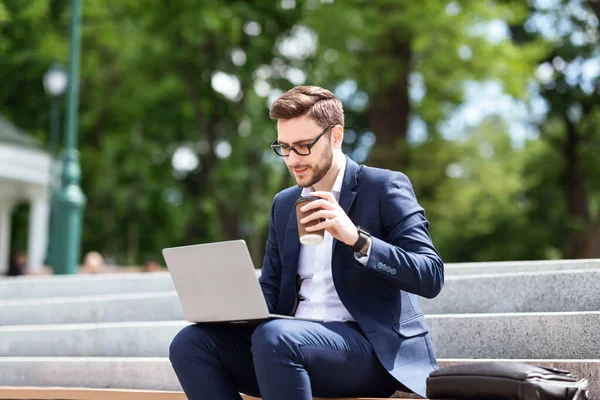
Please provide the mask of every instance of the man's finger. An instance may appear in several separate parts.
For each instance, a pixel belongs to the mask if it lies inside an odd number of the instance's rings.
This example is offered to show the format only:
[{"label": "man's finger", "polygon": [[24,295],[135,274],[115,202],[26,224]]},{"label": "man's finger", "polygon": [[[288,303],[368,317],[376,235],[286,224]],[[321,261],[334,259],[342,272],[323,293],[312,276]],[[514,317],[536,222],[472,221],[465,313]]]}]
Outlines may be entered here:
[{"label": "man's finger", "polygon": [[314,191],[316,192],[311,192],[310,195],[323,198],[329,201],[335,201],[335,199],[332,193],[331,192],[323,191]]},{"label": "man's finger", "polygon": [[331,203],[324,199],[319,199],[321,200],[314,200],[309,202],[306,205],[302,206],[300,210],[304,212],[314,209],[320,208],[329,210],[333,210],[335,208],[334,207]]},{"label": "man's finger", "polygon": [[336,215],[334,211],[328,210],[321,209],[321,210],[315,212],[307,216],[300,220],[300,222],[304,224],[308,222],[312,221],[316,219],[331,219],[336,217]]},{"label": "man's finger", "polygon": [[328,220],[320,223],[313,226],[305,227],[306,231],[317,231],[322,229],[326,229],[332,227],[335,223],[335,219],[330,219]]}]

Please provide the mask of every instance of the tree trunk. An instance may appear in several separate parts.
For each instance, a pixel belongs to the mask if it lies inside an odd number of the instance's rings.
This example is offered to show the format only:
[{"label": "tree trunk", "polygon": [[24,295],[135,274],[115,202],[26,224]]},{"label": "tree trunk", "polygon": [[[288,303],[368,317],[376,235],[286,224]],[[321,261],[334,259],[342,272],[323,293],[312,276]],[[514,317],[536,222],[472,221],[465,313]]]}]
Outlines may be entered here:
[{"label": "tree trunk", "polygon": [[596,0],[588,0],[588,2],[590,5],[592,10],[598,19],[599,21],[600,19],[600,2],[599,2]]},{"label": "tree trunk", "polygon": [[[216,137],[215,128],[217,119],[213,113],[206,115],[203,112],[199,92],[195,84],[193,72],[186,65],[180,65],[178,69],[181,78],[183,82],[188,99],[192,105],[194,112],[194,119],[196,130],[199,135],[203,136],[207,143],[209,150],[206,155],[202,158],[202,167],[200,171],[193,173],[190,177],[190,182],[193,187],[192,192],[199,203],[207,193],[212,193],[211,182],[211,175],[218,165],[218,160],[213,150],[216,143]],[[186,237],[196,237],[202,233],[203,228],[199,226],[197,219],[190,219],[185,227]],[[229,237],[231,230],[231,221],[225,221],[223,218],[227,217],[227,212],[219,204],[218,211],[219,219],[222,225],[221,229],[224,236]],[[208,88],[204,91],[209,93],[213,90]],[[237,222],[235,227],[237,231]]]},{"label": "tree trunk", "polygon": [[[411,69],[411,61],[412,53],[410,40],[394,38],[391,47],[380,53],[392,58],[393,64],[402,66],[394,73],[395,79],[391,82],[378,82],[379,90],[372,94],[371,103],[369,114],[370,128],[377,138],[368,161],[371,166],[396,170],[401,170],[406,168],[409,162],[408,146],[406,140],[410,113],[409,88],[409,76]],[[383,71],[379,76],[380,81],[384,76],[390,76],[389,71]]]},{"label": "tree trunk", "polygon": [[[600,221],[595,220],[588,226],[587,243],[587,247],[585,253],[582,255],[587,258],[600,258]],[[600,19],[600,2],[596,1],[590,1],[591,8],[599,21]]]},{"label": "tree trunk", "polygon": [[589,245],[588,241],[593,238],[588,235],[591,223],[588,204],[587,173],[582,163],[580,152],[582,143],[582,139],[575,125],[574,125],[565,114],[564,119],[566,131],[566,140],[563,146],[563,152],[566,162],[566,168],[563,181],[568,208],[568,222],[570,230],[564,253],[564,258],[585,258]]},{"label": "tree trunk", "polygon": [[600,258],[600,222],[597,221],[590,223],[587,227],[585,235],[585,247],[581,254],[581,258]]}]

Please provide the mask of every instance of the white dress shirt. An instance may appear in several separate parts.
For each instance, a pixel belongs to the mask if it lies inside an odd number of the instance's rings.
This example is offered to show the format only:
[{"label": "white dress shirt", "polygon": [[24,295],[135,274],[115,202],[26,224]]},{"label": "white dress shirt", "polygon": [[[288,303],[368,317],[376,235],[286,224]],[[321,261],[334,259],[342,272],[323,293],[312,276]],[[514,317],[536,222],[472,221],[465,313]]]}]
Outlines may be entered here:
[{"label": "white dress shirt", "polygon": [[[331,265],[332,258],[333,236],[325,230],[323,243],[316,245],[301,245],[298,263],[298,274],[300,278],[299,302],[295,313],[296,317],[329,321],[355,321],[341,301],[334,286]],[[332,189],[332,194],[338,202],[339,200],[346,164],[346,157],[344,157],[343,162]],[[359,253],[355,253],[355,258],[365,266],[367,262],[371,251],[370,247],[367,256],[361,257]],[[301,196],[308,196],[313,188],[303,188]]]}]

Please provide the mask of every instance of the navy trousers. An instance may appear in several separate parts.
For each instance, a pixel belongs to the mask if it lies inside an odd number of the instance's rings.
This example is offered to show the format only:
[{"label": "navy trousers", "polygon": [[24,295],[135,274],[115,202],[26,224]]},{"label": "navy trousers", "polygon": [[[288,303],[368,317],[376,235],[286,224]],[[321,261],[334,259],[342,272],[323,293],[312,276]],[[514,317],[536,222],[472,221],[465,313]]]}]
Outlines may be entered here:
[{"label": "navy trousers", "polygon": [[310,400],[314,397],[390,397],[395,391],[398,383],[380,364],[370,344],[355,322],[330,322],[322,323],[279,319],[264,323],[255,328],[230,325],[214,325],[198,324],[188,326],[178,333],[170,347],[170,361],[189,400],[241,400],[239,392],[267,400]]}]

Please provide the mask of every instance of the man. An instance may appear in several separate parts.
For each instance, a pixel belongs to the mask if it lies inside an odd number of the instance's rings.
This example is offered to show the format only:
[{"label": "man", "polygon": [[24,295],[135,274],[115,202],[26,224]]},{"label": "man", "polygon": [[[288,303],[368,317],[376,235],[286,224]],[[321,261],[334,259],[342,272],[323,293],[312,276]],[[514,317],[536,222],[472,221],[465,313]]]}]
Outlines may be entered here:
[{"label": "man", "polygon": [[[270,312],[324,321],[320,322],[278,319],[264,323],[255,328],[223,326],[191,325],[182,330],[174,339],[170,349],[170,360],[189,399],[240,399],[239,392],[271,400],[291,399],[308,400],[314,397],[389,397],[398,388],[409,389],[424,397],[426,376],[437,367],[426,323],[416,295],[433,298],[441,291],[444,278],[442,261],[431,241],[424,212],[417,202],[408,178],[401,173],[358,165],[342,153],[344,122],[342,104],[329,90],[310,86],[291,89],[273,103],[269,116],[277,121],[277,139],[271,146],[283,159],[298,184],[277,194],[273,200],[266,250],[260,282]],[[325,229],[324,242],[315,246],[300,245],[294,202],[304,194],[321,198],[306,204],[303,208],[318,210],[300,222],[305,224],[315,219],[323,220],[306,231]]]}]

